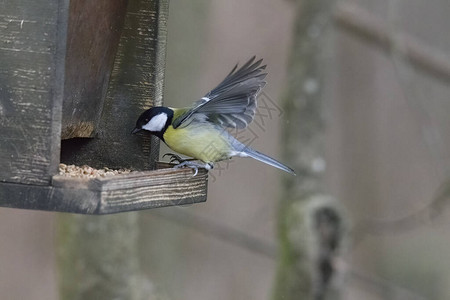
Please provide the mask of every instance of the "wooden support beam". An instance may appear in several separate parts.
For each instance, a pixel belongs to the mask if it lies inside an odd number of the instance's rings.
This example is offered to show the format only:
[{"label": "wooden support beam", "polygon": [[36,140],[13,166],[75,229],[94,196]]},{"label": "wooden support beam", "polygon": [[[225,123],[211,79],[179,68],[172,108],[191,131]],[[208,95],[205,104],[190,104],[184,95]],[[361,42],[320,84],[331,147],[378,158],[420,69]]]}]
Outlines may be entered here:
[{"label": "wooden support beam", "polygon": [[62,98],[64,83],[64,67],[68,5],[69,0],[34,0],[0,1],[0,142],[0,182],[5,182],[44,185],[48,185],[52,175],[57,172],[59,162]]}]

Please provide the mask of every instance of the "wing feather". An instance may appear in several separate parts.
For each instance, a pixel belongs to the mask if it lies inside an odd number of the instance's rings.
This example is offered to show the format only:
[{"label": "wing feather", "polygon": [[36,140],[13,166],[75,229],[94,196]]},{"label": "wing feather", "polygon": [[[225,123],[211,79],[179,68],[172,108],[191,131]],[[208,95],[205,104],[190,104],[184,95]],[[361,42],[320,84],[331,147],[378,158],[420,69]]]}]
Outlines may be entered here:
[{"label": "wing feather", "polygon": [[194,106],[174,120],[172,124],[174,128],[181,126],[185,126],[194,120],[201,121],[206,120],[224,127],[239,128],[245,128],[251,123],[254,117],[256,108],[256,98],[258,93],[266,84],[264,80],[267,74],[263,72],[267,65],[261,65],[262,59],[255,62],[255,57],[253,57],[238,69],[238,65],[236,65],[220,84],[198,101],[194,103]]}]

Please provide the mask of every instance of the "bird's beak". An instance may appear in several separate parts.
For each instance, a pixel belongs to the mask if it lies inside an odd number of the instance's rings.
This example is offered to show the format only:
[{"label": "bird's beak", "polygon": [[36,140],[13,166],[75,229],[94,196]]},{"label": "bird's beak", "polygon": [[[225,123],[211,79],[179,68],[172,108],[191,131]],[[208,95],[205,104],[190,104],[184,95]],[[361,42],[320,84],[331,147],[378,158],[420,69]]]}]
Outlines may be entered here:
[{"label": "bird's beak", "polygon": [[142,129],[135,127],[137,128],[134,128],[131,133],[132,134],[136,134],[138,132],[142,130]]}]

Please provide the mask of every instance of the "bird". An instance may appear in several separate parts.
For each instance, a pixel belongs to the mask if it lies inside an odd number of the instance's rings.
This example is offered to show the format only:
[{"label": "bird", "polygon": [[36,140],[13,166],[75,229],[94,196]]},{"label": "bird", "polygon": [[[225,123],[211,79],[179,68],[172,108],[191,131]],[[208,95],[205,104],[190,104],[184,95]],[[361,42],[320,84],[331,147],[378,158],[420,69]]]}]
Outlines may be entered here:
[{"label": "bird", "polygon": [[258,94],[266,84],[264,80],[267,74],[265,70],[267,65],[262,65],[262,58],[256,61],[256,56],[254,56],[240,67],[236,64],[224,79],[213,89],[189,107],[179,108],[156,106],[146,110],[138,117],[132,135],[142,131],[146,131],[162,140],[168,147],[176,152],[191,158],[183,160],[180,156],[170,153],[166,154],[172,157],[171,162],[177,161],[175,168],[188,167],[195,170],[194,177],[197,173],[199,168],[210,170],[214,167],[214,163],[236,157],[249,157],[294,175],[295,173],[293,169],[237,140],[227,129],[231,128],[244,129],[253,121],[257,105],[257,98]]}]

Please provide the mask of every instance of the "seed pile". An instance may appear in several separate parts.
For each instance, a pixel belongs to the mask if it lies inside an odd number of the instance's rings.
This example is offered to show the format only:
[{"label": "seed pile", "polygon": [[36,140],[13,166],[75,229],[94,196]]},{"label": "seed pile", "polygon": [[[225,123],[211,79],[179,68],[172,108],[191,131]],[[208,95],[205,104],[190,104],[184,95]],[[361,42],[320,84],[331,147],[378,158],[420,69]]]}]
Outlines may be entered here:
[{"label": "seed pile", "polygon": [[59,166],[59,175],[71,177],[82,178],[94,178],[112,176],[120,174],[127,174],[132,171],[128,169],[120,169],[116,170],[105,167],[102,169],[96,169],[86,165],[80,166],[68,165],[61,163]]}]

